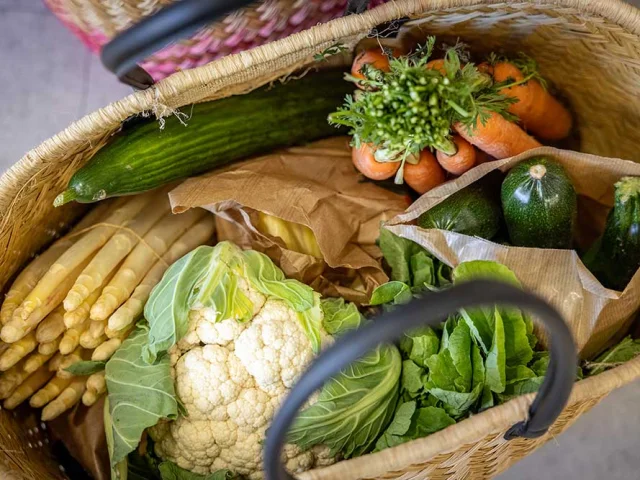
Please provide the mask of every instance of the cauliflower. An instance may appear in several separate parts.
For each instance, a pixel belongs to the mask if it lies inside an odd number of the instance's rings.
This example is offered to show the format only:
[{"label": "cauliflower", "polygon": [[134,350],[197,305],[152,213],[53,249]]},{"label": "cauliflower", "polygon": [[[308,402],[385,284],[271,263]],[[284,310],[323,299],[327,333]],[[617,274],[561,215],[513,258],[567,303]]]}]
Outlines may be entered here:
[{"label": "cauliflower", "polygon": [[[269,294],[268,287],[258,291],[255,278],[251,281],[238,275],[236,288],[251,304],[252,318],[244,321],[237,315],[225,316],[225,312],[245,311],[226,304],[224,310],[202,298],[194,304],[188,313],[187,333],[169,351],[176,392],[188,414],[170,422],[162,422],[148,430],[155,443],[155,453],[162,458],[173,461],[180,467],[199,474],[208,474],[225,468],[254,480],[262,479],[262,445],[267,427],[286,394],[314,357],[314,346],[297,310],[280,295]],[[335,460],[329,453],[329,449],[319,446],[303,451],[295,445],[287,445],[283,453],[283,462],[292,473],[332,464]],[[333,341],[322,326],[321,318],[316,323],[322,347]],[[318,302],[318,295],[312,293],[313,302]],[[239,269],[230,269],[237,274]]]},{"label": "cauliflower", "polygon": [[[156,469],[182,469],[204,475],[228,470],[253,480],[262,479],[263,445],[267,429],[287,394],[317,353],[333,341],[332,337],[358,327],[362,319],[357,307],[339,298],[323,299],[311,287],[285,277],[269,258],[255,251],[243,251],[231,243],[221,242],[215,247],[199,247],[171,265],[151,294],[145,308],[145,319],[125,341],[105,366],[105,376],[109,397],[105,403],[105,427],[112,468],[127,468],[126,461],[147,431],[153,440],[154,452],[161,460]],[[314,394],[289,430],[291,444],[284,447],[281,460],[288,470],[295,473],[332,464],[336,459],[365,453],[373,448],[375,439],[390,420],[396,403],[402,362],[396,347],[384,346],[355,362]]]}]

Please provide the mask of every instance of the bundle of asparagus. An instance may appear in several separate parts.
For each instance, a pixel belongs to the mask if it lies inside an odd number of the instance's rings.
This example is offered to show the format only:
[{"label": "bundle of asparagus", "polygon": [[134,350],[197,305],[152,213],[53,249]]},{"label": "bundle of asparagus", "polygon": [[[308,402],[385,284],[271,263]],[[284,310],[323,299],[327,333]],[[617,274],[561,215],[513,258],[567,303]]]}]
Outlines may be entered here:
[{"label": "bundle of asparagus", "polygon": [[81,401],[88,406],[94,404],[106,391],[104,371],[86,376],[74,376],[65,369],[81,360],[107,361],[129,334],[142,313],[152,288],[159,282],[169,265],[196,247],[210,241],[214,231],[214,217],[203,210],[195,209],[180,215],[171,215],[167,190],[102,203],[82,219],[70,233],[57,241],[27,266],[16,279],[7,294],[0,310],[0,339],[0,399],[4,399],[4,407],[11,410],[29,398],[30,406],[42,409],[42,421],[51,420]]}]

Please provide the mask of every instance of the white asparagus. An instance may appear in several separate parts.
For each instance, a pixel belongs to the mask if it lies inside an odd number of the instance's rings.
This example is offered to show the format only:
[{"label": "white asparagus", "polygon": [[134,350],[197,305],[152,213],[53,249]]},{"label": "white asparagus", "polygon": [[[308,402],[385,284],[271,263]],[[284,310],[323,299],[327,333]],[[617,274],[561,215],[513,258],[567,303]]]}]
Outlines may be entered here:
[{"label": "white asparagus", "polygon": [[69,234],[59,239],[41,254],[35,257],[21,272],[13,283],[6,295],[0,311],[0,322],[3,326],[10,321],[15,311],[54,262],[72,245],[80,238],[80,235],[74,235],[99,221],[112,202],[105,202],[92,210],[80,220],[80,222],[73,228]]},{"label": "white asparagus", "polygon": [[82,397],[83,405],[90,406],[96,403],[99,398],[106,392],[106,386],[105,371],[101,371],[94,374],[88,377],[86,384],[86,390]]},{"label": "white asparagus", "polygon": [[6,371],[15,365],[30,353],[37,348],[38,344],[35,333],[31,331],[31,333],[22,338],[16,342],[10,345],[8,349],[0,356],[0,371]]},{"label": "white asparagus", "polygon": [[133,324],[129,328],[116,332],[118,335],[108,339],[98,346],[93,351],[91,360],[96,361],[108,361],[122,343],[128,336],[133,329]]},{"label": "white asparagus", "polygon": [[115,233],[93,258],[77,279],[64,300],[64,308],[68,311],[72,311],[79,307],[91,293],[100,288],[106,278],[132,250],[143,236],[164,216],[170,215],[170,207],[167,195],[167,189],[165,188],[155,194],[151,201],[132,219],[124,224],[125,228]]},{"label": "white asparagus", "polygon": [[4,399],[8,398],[21,383],[30,375],[24,371],[24,361],[22,361],[5,372],[0,376],[0,399]]},{"label": "white asparagus", "polygon": [[64,322],[66,327],[69,328],[76,327],[84,324],[85,321],[89,319],[90,312],[91,308],[100,296],[105,285],[106,286],[116,273],[117,269],[113,269],[106,277],[100,287],[91,293],[78,308],[72,311],[66,311],[64,315]]},{"label": "white asparagus", "polygon": [[49,370],[56,373],[61,363],[64,359],[67,356],[58,352],[51,358],[48,364],[48,366]]},{"label": "white asparagus", "polygon": [[59,348],[60,343],[63,338],[61,334],[60,336],[53,340],[54,341],[44,343],[40,343],[38,347],[38,353],[46,355],[50,354],[53,355]]},{"label": "white asparagus", "polygon": [[53,376],[48,383],[33,395],[30,399],[29,403],[31,407],[40,408],[47,404],[61,393],[71,382],[71,378],[61,378],[57,376]]},{"label": "white asparagus", "polygon": [[50,313],[38,326],[36,330],[36,340],[40,343],[45,343],[53,341],[61,335],[62,335],[65,330],[64,319],[64,310],[62,305],[60,305]]},{"label": "white asparagus", "polygon": [[94,337],[89,330],[85,330],[80,337],[80,345],[87,349],[93,349],[103,343],[106,339],[106,335],[103,334],[97,337]]},{"label": "white asparagus", "polygon": [[80,347],[77,347],[71,354],[64,356],[59,365],[57,369],[56,375],[62,378],[70,378],[74,376],[72,373],[66,371],[65,369],[78,362],[85,360],[89,360],[91,356],[91,352]]},{"label": "white asparagus", "polygon": [[101,337],[105,335],[105,328],[107,325],[107,321],[100,321],[92,320],[89,329],[89,333],[92,338],[96,339]]},{"label": "white asparagus", "polygon": [[23,402],[46,384],[51,378],[53,374],[46,368],[41,368],[34,372],[19,385],[14,391],[5,401],[3,405],[5,409],[13,409]]},{"label": "white asparagus", "polygon": [[55,355],[55,351],[47,355],[39,352],[31,354],[30,356],[25,359],[24,366],[24,371],[30,374],[34,372],[44,365]]},{"label": "white asparagus", "polygon": [[73,379],[69,385],[52,401],[43,408],[41,417],[42,421],[49,421],[54,419],[77,404],[81,399],[86,387],[86,377],[78,377]]},{"label": "white asparagus", "polygon": [[82,324],[73,327],[66,330],[59,345],[59,349],[62,354],[66,355],[70,353],[78,347],[82,333],[86,331],[89,327],[91,320],[87,318]]},{"label": "white asparagus", "polygon": [[107,320],[112,313],[123,303],[128,299],[135,288],[157,260],[167,251],[171,244],[201,218],[205,215],[204,210],[194,209],[179,215],[172,215],[158,222],[144,237],[127,258],[114,277],[104,289],[100,297],[92,307],[90,316],[94,320]]},{"label": "white asparagus", "polygon": [[161,259],[157,261],[134,290],[129,299],[110,316],[106,333],[109,338],[117,337],[117,332],[122,330],[133,324],[142,314],[145,305],[153,288],[159,283],[168,267],[177,260],[198,246],[208,243],[213,235],[215,227],[215,218],[211,215],[206,215],[175,241]]},{"label": "white asparagus", "polygon": [[90,259],[88,258],[69,275],[60,282],[42,305],[31,312],[25,322],[20,316],[21,306],[14,312],[14,316],[7,324],[3,326],[0,332],[0,337],[4,342],[13,343],[26,335],[37,327],[43,319],[59,305],[76,278]]},{"label": "white asparagus", "polygon": [[117,227],[122,225],[132,218],[151,200],[152,196],[148,194],[131,197],[121,202],[116,202],[111,211],[101,222],[114,226],[103,225],[94,227],[84,235],[60,256],[39,281],[20,306],[20,318],[26,321],[34,311],[42,306],[58,285],[81,265],[83,266],[78,275],[86,265],[85,261],[89,260],[113,235],[118,229]]}]

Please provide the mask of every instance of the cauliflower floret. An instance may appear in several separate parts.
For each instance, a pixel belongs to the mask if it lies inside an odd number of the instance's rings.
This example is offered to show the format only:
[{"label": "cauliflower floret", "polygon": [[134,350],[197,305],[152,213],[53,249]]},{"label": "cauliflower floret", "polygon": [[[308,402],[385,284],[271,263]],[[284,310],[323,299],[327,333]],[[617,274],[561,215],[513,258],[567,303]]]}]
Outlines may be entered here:
[{"label": "cauliflower floret", "polygon": [[[182,356],[176,366],[176,381],[177,393],[187,409],[189,415],[197,419],[204,417],[214,420],[221,421],[228,419],[227,407],[238,399],[244,390],[255,388],[255,383],[252,378],[235,355],[228,350],[218,345],[207,345],[203,347],[197,347]],[[214,388],[203,389],[202,385],[210,385]]]},{"label": "cauliflower floret", "polygon": [[[239,323],[236,318],[218,319],[219,312],[212,308],[201,308],[190,311],[190,325],[189,332],[196,333],[190,336],[188,332],[186,337],[190,337],[191,341],[195,340],[207,344],[216,344],[225,346],[237,338],[243,330],[247,327],[247,323]],[[238,278],[237,283],[238,290],[245,294],[251,302],[253,306],[253,316],[257,315],[262,308],[266,301],[266,297],[261,293],[249,285],[246,280],[242,278]]]},{"label": "cauliflower floret", "polygon": [[235,353],[247,370],[254,378],[259,387],[272,394],[280,394],[292,387],[296,380],[314,356],[310,341],[301,327],[297,314],[282,301],[274,299],[268,299],[262,310],[254,317],[249,325],[235,341]]}]

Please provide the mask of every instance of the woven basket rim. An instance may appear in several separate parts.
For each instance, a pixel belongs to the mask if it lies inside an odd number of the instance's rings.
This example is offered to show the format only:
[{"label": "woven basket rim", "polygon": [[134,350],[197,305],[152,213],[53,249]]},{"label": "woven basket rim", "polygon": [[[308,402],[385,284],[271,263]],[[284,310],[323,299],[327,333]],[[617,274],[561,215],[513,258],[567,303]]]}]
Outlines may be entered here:
[{"label": "woven basket rim", "polygon": [[542,8],[546,6],[553,8],[567,7],[586,13],[599,16],[620,26],[640,37],[640,9],[619,0],[538,0],[531,2],[506,3],[502,0],[392,0],[362,14],[339,18],[285,38],[250,50],[231,55],[194,69],[178,72],[166,78],[147,90],[135,92],[76,121],[60,132],[29,151],[0,177],[0,212],[4,212],[20,185],[29,180],[30,172],[45,158],[63,155],[65,150],[76,144],[78,138],[89,138],[98,132],[117,127],[122,121],[134,114],[153,109],[167,100],[193,88],[205,85],[215,79],[235,74],[251,67],[273,61],[310,45],[329,44],[336,38],[346,38],[368,30],[381,23],[405,16],[416,16],[430,11],[487,5],[503,5],[528,4]]},{"label": "woven basket rim", "polygon": [[[476,442],[490,434],[502,434],[513,425],[526,419],[535,394],[527,394],[511,400],[501,405],[491,408],[428,436],[405,443],[398,447],[340,462],[330,466],[305,472],[297,475],[300,480],[325,480],[329,478],[355,478],[352,473],[358,471],[358,479],[376,478],[383,474],[406,471],[408,466],[423,464],[435,456],[455,451],[462,445]],[[568,402],[569,405],[598,397],[602,397],[614,390],[632,382],[640,376],[640,356],[625,364],[592,377],[576,382]]]}]

